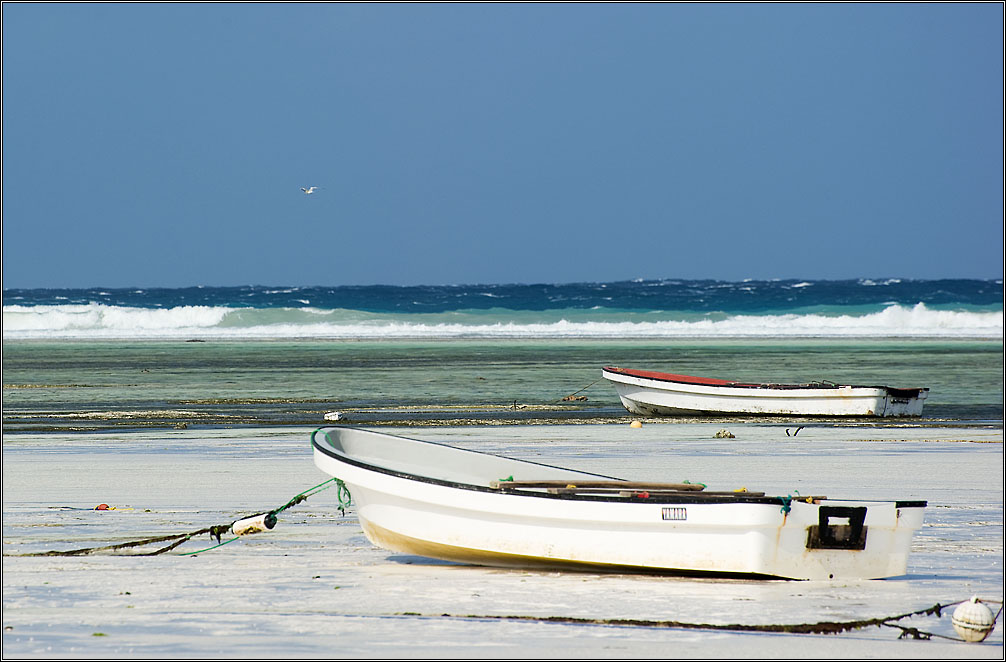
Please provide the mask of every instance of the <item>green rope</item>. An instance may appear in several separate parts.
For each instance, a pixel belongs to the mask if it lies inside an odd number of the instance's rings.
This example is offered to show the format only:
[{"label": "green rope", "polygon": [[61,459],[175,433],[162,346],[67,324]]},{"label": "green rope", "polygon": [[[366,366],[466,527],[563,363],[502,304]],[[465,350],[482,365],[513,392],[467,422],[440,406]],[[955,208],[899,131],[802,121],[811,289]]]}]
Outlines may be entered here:
[{"label": "green rope", "polygon": [[297,495],[284,505],[270,512],[275,515],[304,501],[309,497],[326,490],[334,486],[338,486],[337,497],[339,504],[338,508],[344,514],[345,510],[351,505],[351,495],[346,485],[341,479],[333,477]]},{"label": "green rope", "polygon": [[793,494],[790,494],[785,497],[781,497],[783,504],[780,510],[780,512],[784,514],[788,514],[791,510],[791,505],[793,498],[794,493],[798,498],[800,495],[799,491],[794,490]]},{"label": "green rope", "polygon": [[[135,556],[154,556],[172,550],[198,535],[209,533],[212,538],[216,538],[218,544],[198,551],[178,554],[182,556],[194,555],[217,548],[239,539],[239,536],[221,543],[221,536],[231,529],[232,523],[203,528],[193,532],[155,537],[111,545],[62,551],[58,550],[34,553],[14,554],[3,554],[3,556],[76,556],[141,546],[158,542],[175,541],[170,544],[155,551],[128,555]],[[278,514],[304,501],[311,496],[335,486],[338,487],[338,508],[343,515],[352,502],[352,498],[348,488],[341,479],[334,477],[298,494],[281,507],[263,514],[274,518]]]},{"label": "green rope", "polygon": [[181,553],[180,552],[179,556],[190,556],[198,554],[218,548],[235,541],[240,539],[240,537],[236,537],[229,540],[222,542],[218,544],[198,551]]}]

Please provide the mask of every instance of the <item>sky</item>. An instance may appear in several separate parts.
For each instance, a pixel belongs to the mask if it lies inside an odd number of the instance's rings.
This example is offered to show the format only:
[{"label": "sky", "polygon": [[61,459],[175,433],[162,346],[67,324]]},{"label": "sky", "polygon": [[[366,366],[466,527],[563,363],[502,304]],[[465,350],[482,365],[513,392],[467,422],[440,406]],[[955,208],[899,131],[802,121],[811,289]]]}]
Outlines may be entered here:
[{"label": "sky", "polygon": [[3,11],[3,288],[526,283],[602,282],[643,278],[745,279],[1003,278],[1003,3],[537,4],[158,3],[154,4],[4,3]]}]

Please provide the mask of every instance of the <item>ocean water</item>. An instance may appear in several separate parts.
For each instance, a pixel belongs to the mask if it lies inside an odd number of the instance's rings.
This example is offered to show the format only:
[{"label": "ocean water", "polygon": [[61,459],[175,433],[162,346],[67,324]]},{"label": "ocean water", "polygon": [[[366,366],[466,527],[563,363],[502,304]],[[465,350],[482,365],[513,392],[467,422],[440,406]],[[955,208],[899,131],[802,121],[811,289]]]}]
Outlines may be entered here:
[{"label": "ocean water", "polygon": [[4,290],[3,340],[46,339],[337,338],[341,339],[444,338],[678,338],[740,337],[1003,338],[1003,281],[949,280],[861,280],[845,281],[636,281],[582,284],[323,287],[202,287],[175,289]]},{"label": "ocean water", "polygon": [[[815,381],[931,388],[923,419],[1001,425],[1003,414],[1003,293],[1001,281],[640,281],[598,284],[293,288],[270,287],[92,290],[4,290],[3,314],[3,432],[90,430],[176,426],[299,425],[321,423],[325,413],[339,411],[348,422],[406,425],[590,422],[618,420],[627,416],[612,388],[599,378],[602,366],[616,365],[748,381],[798,382]],[[587,400],[563,401],[571,394]]]}]

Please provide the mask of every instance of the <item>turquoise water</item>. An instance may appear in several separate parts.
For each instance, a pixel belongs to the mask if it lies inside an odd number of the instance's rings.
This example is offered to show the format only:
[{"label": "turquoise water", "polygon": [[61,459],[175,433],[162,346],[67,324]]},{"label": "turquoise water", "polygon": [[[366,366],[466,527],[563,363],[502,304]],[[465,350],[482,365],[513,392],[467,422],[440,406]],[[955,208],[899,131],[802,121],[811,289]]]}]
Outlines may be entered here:
[{"label": "turquoise water", "polygon": [[532,285],[364,286],[310,287],[203,287],[168,289],[106,289],[4,290],[3,340],[54,339],[315,339],[570,338],[643,339],[678,338],[935,338],[1003,339],[1003,292],[1001,280],[855,280],[716,281],[664,280]]},{"label": "turquoise water", "polygon": [[[616,365],[746,381],[799,382],[825,380],[841,383],[931,388],[922,420],[1003,423],[1003,347],[1001,341],[964,340],[815,339],[608,340],[584,339],[280,340],[186,342],[180,341],[20,340],[3,343],[3,432],[50,430],[94,430],[107,428],[321,423],[326,412],[341,411],[348,421],[372,424],[494,423],[610,420],[626,416],[611,385],[599,380],[603,365]],[[588,400],[568,402],[561,398],[577,392]]]}]

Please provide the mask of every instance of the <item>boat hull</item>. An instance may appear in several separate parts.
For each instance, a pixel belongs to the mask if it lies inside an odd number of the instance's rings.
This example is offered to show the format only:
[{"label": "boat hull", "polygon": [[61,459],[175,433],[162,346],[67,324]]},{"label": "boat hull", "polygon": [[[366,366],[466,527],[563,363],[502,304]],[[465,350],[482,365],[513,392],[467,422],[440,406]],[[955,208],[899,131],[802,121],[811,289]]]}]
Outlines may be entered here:
[{"label": "boat hull", "polygon": [[[643,498],[595,495],[566,495],[527,490],[501,491],[490,486],[493,479],[485,476],[464,482],[414,474],[390,460],[381,466],[354,458],[345,446],[387,435],[354,429],[324,428],[314,435],[315,465],[348,485],[363,531],[373,544],[392,551],[463,563],[513,568],[561,568],[633,572],[740,575],[795,579],[883,578],[905,574],[912,533],[921,526],[924,502],[793,500],[786,497],[716,497],[697,494]],[[559,469],[498,457],[507,476],[538,474],[572,483],[594,475]],[[861,540],[840,540],[852,522],[845,514],[860,515]],[[813,541],[816,530],[833,530],[835,540]]]},{"label": "boat hull", "polygon": [[929,389],[898,389],[880,386],[809,385],[745,385],[706,379],[707,383],[692,383],[673,379],[646,376],[661,374],[606,368],[601,373],[614,387],[624,407],[631,413],[644,416],[715,415],[777,415],[863,417],[905,417],[921,415]]}]

